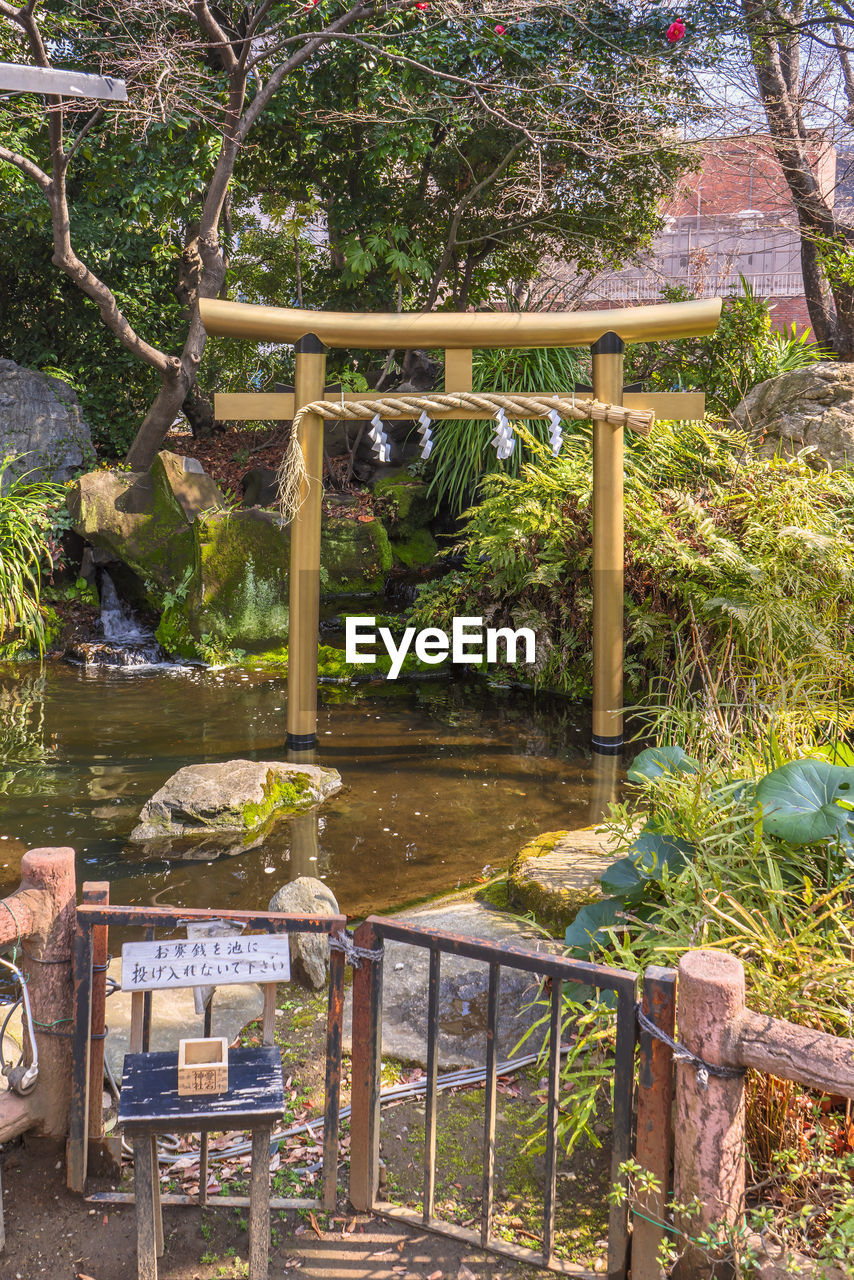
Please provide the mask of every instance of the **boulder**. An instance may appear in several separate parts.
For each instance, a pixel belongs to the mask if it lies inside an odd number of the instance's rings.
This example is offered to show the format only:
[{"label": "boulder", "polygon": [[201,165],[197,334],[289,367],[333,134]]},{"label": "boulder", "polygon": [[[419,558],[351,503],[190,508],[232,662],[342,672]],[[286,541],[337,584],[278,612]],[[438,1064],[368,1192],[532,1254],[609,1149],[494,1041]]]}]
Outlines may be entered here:
[{"label": "boulder", "polygon": [[215,832],[241,832],[252,838],[274,817],[301,811],[320,803],[340,788],[342,779],[336,770],[319,766],[242,760],[195,764],[178,769],[143,807],[138,824],[131,833],[130,840],[136,842],[168,837],[207,836]]},{"label": "boulder", "polygon": [[752,389],[732,413],[733,421],[751,437],[762,457],[773,457],[776,453],[788,458],[807,447],[813,448],[816,454],[833,468],[854,465],[854,365],[822,362],[762,382]]},{"label": "boulder", "polygon": [[392,565],[392,554],[388,534],[378,519],[332,519],[326,518],[322,526],[321,541],[322,594],[330,596],[352,594],[375,594],[381,592]]},{"label": "boulder", "polygon": [[427,496],[427,484],[417,480],[405,469],[400,469],[378,479],[374,486],[374,495],[388,504],[388,514],[383,516],[387,529],[395,562],[409,569],[420,568],[432,562],[438,553],[438,546],[428,526],[433,516],[432,505]]},{"label": "boulder", "polygon": [[158,454],[149,471],[142,473],[95,471],[78,478],[66,500],[75,530],[90,543],[134,570],[143,581],[152,583],[161,592],[175,589],[193,568],[195,558],[193,528],[202,513],[226,506],[228,501],[209,476],[198,470],[198,462],[164,451]]},{"label": "boulder", "polygon": [[289,536],[279,517],[263,510],[248,509],[212,515],[194,529],[195,552],[194,569],[186,599],[186,620],[189,631],[197,640],[205,634],[222,643],[244,647],[260,644],[275,645],[287,642],[289,616],[288,587]]},{"label": "boulder", "polygon": [[[300,876],[278,890],[267,905],[269,911],[308,915],[336,915],[340,912],[337,901],[331,890],[319,879],[309,876]],[[290,952],[293,977],[307,986],[322,990],[327,984],[329,961],[329,943],[326,935],[291,933],[290,938]]]},{"label": "boulder", "polygon": [[89,427],[82,418],[76,392],[62,380],[22,367],[7,359],[0,359],[0,456],[21,456],[6,471],[0,481],[9,481],[26,472],[32,472],[31,479],[64,483],[71,479],[73,472],[96,461]]},{"label": "boulder", "polygon": [[606,835],[599,835],[593,827],[573,830],[550,832],[539,836],[524,846],[515,857],[508,874],[508,897],[511,905],[520,911],[533,914],[539,924],[556,934],[562,934],[581,908],[601,896],[600,881],[602,874],[614,861],[616,856]]}]

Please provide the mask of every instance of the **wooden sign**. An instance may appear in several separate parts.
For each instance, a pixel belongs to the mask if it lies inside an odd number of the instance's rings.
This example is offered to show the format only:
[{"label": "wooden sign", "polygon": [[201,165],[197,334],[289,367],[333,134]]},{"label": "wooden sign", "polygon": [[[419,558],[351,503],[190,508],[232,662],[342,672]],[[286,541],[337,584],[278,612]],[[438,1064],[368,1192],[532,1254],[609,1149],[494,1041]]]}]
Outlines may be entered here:
[{"label": "wooden sign", "polygon": [[125,943],[122,949],[122,990],[139,991],[185,987],[200,984],[220,985],[251,982],[268,983],[287,981],[290,977],[289,935],[279,934],[153,942]]}]

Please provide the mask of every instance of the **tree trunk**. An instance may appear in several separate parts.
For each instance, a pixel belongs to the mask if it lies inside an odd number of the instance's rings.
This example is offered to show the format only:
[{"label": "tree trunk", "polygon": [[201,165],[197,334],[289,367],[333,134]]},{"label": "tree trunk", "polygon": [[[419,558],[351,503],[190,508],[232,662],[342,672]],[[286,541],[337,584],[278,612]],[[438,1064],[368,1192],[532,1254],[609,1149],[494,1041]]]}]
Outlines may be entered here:
[{"label": "tree trunk", "polygon": [[212,400],[196,384],[190,390],[185,398],[181,407],[183,413],[189,423],[194,438],[212,434],[217,428]]},{"label": "tree trunk", "polygon": [[133,471],[145,471],[151,466],[169,429],[179,413],[189,388],[189,380],[182,370],[177,376],[168,376],[163,379],[161,388],[144,419],[126,457],[126,461]]}]

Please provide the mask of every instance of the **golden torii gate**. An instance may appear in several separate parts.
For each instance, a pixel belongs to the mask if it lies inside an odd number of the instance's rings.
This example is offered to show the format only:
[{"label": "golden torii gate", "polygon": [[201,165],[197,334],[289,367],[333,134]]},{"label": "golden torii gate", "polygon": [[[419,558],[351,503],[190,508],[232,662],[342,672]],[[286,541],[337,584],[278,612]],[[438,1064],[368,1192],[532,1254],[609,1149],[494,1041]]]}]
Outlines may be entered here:
[{"label": "golden torii gate", "polygon": [[[326,348],[386,349],[445,348],[445,393],[472,393],[472,349],[591,346],[594,405],[589,403],[593,424],[593,750],[606,755],[619,754],[623,741],[623,578],[624,574],[623,443],[624,425],[643,426],[643,414],[633,423],[630,414],[607,411],[611,405],[667,419],[697,420],[705,414],[703,393],[623,393],[624,344],[708,335],[717,328],[722,304],[720,298],[592,312],[340,313],[280,308],[208,299],[200,301],[201,320],[208,334],[295,345],[295,393],[240,393],[215,395],[215,414],[220,420],[290,420],[309,404],[313,410],[300,415],[297,437],[305,467],[298,509],[291,523],[287,748],[308,751],[316,746],[317,680],[323,440],[323,417],[334,417],[339,398],[323,404],[323,416],[313,409],[324,397]],[[492,418],[503,403],[508,417],[529,418],[546,416],[548,408],[518,407],[521,399],[545,399],[565,417],[576,416],[576,396],[545,391],[536,396],[517,394],[484,396],[489,405],[479,409],[430,402],[430,418]],[[344,392],[339,403],[382,401],[383,418],[415,418],[410,397]]]}]

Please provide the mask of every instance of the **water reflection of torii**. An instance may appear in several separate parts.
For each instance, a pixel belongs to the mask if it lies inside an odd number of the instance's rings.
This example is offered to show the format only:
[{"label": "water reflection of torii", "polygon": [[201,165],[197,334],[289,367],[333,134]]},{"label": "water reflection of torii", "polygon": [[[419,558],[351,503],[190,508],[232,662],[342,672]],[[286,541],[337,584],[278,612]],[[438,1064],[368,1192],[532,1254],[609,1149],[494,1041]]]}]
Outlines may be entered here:
[{"label": "water reflection of torii", "polygon": [[[324,400],[326,347],[365,349],[445,348],[445,393],[468,393],[472,391],[472,349],[591,346],[594,400],[633,411],[650,410],[664,419],[702,419],[706,401],[701,393],[630,393],[623,390],[623,356],[625,343],[659,341],[710,334],[718,324],[722,300],[717,299],[588,312],[505,313],[501,312],[396,314],[319,312],[201,299],[201,318],[208,334],[295,345],[295,393],[220,394],[215,397],[215,413],[219,420],[289,420],[302,407]],[[624,421],[615,423],[604,417],[593,424],[593,750],[604,755],[619,755],[623,741],[623,574],[624,570],[623,451]],[[292,750],[312,750],[316,745],[318,628],[322,478],[323,418],[316,412],[303,416],[297,432],[305,469],[299,508],[291,524],[287,746]],[[412,418],[412,407],[388,408],[395,395],[343,394],[341,403],[383,399],[382,417]],[[575,396],[557,396],[547,388],[538,394],[568,411]],[[460,418],[460,408],[430,406],[431,418]],[[465,418],[493,418],[496,409],[467,410]],[[514,413],[508,408],[507,417],[545,416],[545,412]]]}]

